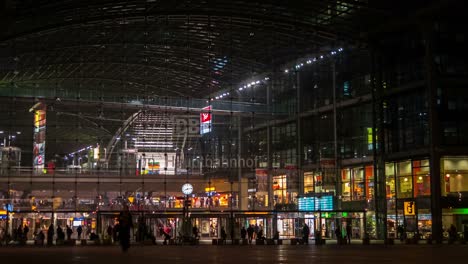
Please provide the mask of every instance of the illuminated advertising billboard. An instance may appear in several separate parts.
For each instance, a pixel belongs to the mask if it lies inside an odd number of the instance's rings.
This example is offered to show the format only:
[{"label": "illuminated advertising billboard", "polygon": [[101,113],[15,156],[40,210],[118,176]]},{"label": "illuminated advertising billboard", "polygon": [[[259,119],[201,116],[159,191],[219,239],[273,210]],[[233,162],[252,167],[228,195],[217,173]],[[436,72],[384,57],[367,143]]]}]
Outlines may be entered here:
[{"label": "illuminated advertising billboard", "polygon": [[33,135],[34,139],[33,148],[33,165],[34,169],[43,169],[45,161],[45,148],[46,126],[46,110],[34,110],[34,131]]},{"label": "illuminated advertising billboard", "polygon": [[174,175],[175,173],[176,154],[174,153],[144,152],[146,153],[137,153],[137,163],[139,175],[140,174],[146,175],[144,174],[156,175],[161,174]]},{"label": "illuminated advertising billboard", "polygon": [[205,110],[200,113],[200,134],[202,135],[211,132],[212,126],[212,115],[211,110],[212,110],[211,106],[207,106],[202,109],[203,110]]}]

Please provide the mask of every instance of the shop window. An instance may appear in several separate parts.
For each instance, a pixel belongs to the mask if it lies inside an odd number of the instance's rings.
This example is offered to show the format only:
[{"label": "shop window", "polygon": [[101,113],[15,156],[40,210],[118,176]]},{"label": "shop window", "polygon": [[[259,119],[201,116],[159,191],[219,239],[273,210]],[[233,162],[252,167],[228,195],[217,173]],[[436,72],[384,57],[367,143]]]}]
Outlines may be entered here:
[{"label": "shop window", "polygon": [[468,192],[468,157],[448,157],[443,159],[443,168],[444,182],[442,192],[444,196],[451,193]]},{"label": "shop window", "polygon": [[369,199],[373,199],[374,191],[374,167],[372,166],[366,166],[365,169],[366,187],[366,198]]},{"label": "shop window", "polygon": [[397,197],[400,198],[411,198],[412,196],[412,192],[413,186],[412,177],[411,162],[409,161],[405,161],[397,163]]},{"label": "shop window", "polygon": [[351,199],[351,170],[349,169],[343,169],[341,175],[342,173],[342,180],[341,178],[342,184],[342,193],[341,191],[343,201],[350,201]]},{"label": "shop window", "polygon": [[314,192],[314,176],[312,172],[307,172],[305,173],[304,174],[304,193],[310,193]]},{"label": "shop window", "polygon": [[364,172],[363,168],[354,168],[353,171],[353,181],[352,179],[353,185],[353,192],[352,199],[355,200],[362,200],[366,197],[364,195],[365,187],[364,176]]},{"label": "shop window", "polygon": [[386,195],[387,199],[390,199],[395,197],[395,167],[394,163],[386,163],[385,171],[386,179]]},{"label": "shop window", "polygon": [[279,176],[274,176],[273,179],[273,187],[272,185],[275,201],[275,203],[287,203],[287,197],[286,193],[287,189],[287,180],[286,175],[281,175]]},{"label": "shop window", "polygon": [[429,161],[427,160],[417,160],[413,161],[413,173],[414,193],[414,197],[424,196],[428,196],[431,194],[430,189],[430,180]]}]

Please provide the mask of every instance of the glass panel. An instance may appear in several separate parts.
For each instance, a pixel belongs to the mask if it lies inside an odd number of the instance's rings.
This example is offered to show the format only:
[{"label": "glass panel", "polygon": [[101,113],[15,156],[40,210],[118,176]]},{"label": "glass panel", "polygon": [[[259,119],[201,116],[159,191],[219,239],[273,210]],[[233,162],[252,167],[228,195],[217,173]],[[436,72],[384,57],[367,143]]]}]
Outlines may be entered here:
[{"label": "glass panel", "polygon": [[314,176],[312,172],[308,172],[304,173],[304,193],[314,192]]},{"label": "glass panel", "polygon": [[351,200],[351,170],[349,169],[343,169],[341,175],[342,173],[342,189],[341,191],[342,195],[342,199],[343,201],[347,201]]},{"label": "glass panel", "polygon": [[353,170],[353,190],[352,200],[362,200],[365,198],[364,193],[365,189],[364,174],[364,169],[362,168],[356,168],[354,169]]},{"label": "glass panel", "polygon": [[411,162],[409,161],[402,161],[404,162],[399,162],[397,165],[397,186],[398,186],[397,190],[397,194],[398,198],[408,198],[412,197],[412,186],[413,186],[411,174]]},{"label": "glass panel", "polygon": [[394,163],[386,163],[386,170],[385,168],[386,174],[386,194],[387,198],[394,198],[395,196],[395,180],[394,175],[395,177],[395,170],[394,172],[395,167]]}]

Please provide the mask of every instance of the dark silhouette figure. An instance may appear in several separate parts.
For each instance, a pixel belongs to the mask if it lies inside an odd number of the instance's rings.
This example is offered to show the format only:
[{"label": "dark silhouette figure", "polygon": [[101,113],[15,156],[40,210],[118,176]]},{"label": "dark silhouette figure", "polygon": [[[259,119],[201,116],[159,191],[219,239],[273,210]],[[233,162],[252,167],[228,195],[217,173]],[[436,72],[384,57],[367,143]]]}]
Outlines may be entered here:
[{"label": "dark silhouette figure", "polygon": [[23,237],[25,242],[26,242],[28,238],[27,236],[29,232],[29,228],[26,224],[23,229]]},{"label": "dark silhouette figure", "polygon": [[60,226],[58,226],[56,232],[57,230],[57,244],[58,244],[64,241],[65,237],[65,234]]},{"label": "dark silhouette figure", "polygon": [[397,229],[398,234],[401,242],[403,242],[405,239],[405,231],[403,226],[401,225],[399,225]]},{"label": "dark silhouette figure", "polygon": [[43,246],[44,244],[45,236],[42,230],[38,230],[36,237],[36,242],[37,240],[36,244]]},{"label": "dark silhouette figure", "polygon": [[273,237],[274,240],[279,240],[279,233],[280,232],[276,231]]},{"label": "dark silhouette figure", "polygon": [[16,240],[21,244],[23,244],[23,229],[21,224],[17,229],[16,232]]},{"label": "dark silhouette figure", "polygon": [[71,228],[67,225],[66,224],[66,228],[67,240],[71,240],[71,236],[73,232]]},{"label": "dark silhouette figure", "polygon": [[227,234],[224,228],[225,227],[221,227],[221,238],[223,241],[224,244],[227,238]]},{"label": "dark silhouette figure", "polygon": [[310,230],[307,224],[304,224],[302,231],[302,235],[303,241],[307,246],[309,241],[309,236]]},{"label": "dark silhouette figure", "polygon": [[199,233],[197,226],[193,226],[192,231],[192,233],[195,239],[196,238],[197,240]]},{"label": "dark silhouette figure", "polygon": [[78,239],[81,239],[81,235],[83,230],[81,225],[79,225],[77,229]]},{"label": "dark silhouette figure", "polygon": [[114,237],[113,236],[113,230],[112,226],[109,225],[106,231],[107,232],[107,236],[110,238]]},{"label": "dark silhouette figure", "polygon": [[120,213],[119,218],[119,228],[120,226],[119,233],[119,238],[122,250],[125,252],[130,248],[130,230],[132,226],[133,221],[132,220],[132,216],[128,209],[128,206],[123,209],[125,210]]},{"label": "dark silhouette figure", "polygon": [[342,240],[341,232],[339,227],[336,227],[335,232],[336,237],[337,241],[338,242],[336,243],[340,245]]},{"label": "dark silhouette figure", "polygon": [[53,245],[54,228],[53,224],[51,224],[48,229],[47,234],[47,245],[49,246]]},{"label": "dark silhouette figure", "polygon": [[448,234],[449,232],[449,243],[451,244],[455,242],[457,238],[457,228],[452,224],[449,229]]},{"label": "dark silhouette figure", "polygon": [[120,230],[120,225],[118,223],[114,226],[113,231],[113,241],[115,242],[119,240],[118,236],[119,228]]},{"label": "dark silhouette figure", "polygon": [[244,226],[241,228],[241,239],[246,239],[247,233],[247,231]]},{"label": "dark silhouette figure", "polygon": [[247,229],[248,239],[250,245],[252,242],[253,237],[254,229],[252,225],[250,225]]},{"label": "dark silhouette figure", "polygon": [[348,244],[351,244],[352,228],[351,223],[348,223],[346,227],[346,235],[348,242]]}]

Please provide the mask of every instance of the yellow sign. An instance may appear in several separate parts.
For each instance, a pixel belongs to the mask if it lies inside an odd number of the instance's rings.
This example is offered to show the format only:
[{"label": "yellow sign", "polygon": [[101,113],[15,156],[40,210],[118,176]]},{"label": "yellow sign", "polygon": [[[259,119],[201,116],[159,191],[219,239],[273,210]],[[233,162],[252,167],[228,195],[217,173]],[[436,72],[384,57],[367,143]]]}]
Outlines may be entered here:
[{"label": "yellow sign", "polygon": [[415,202],[413,201],[407,201],[409,202],[404,202],[404,215],[408,215],[411,216],[415,215]]},{"label": "yellow sign", "polygon": [[206,187],[205,190],[205,192],[214,192],[215,191],[215,187]]},{"label": "yellow sign", "polygon": [[7,211],[5,210],[0,210],[0,215],[6,215],[7,213]]}]

